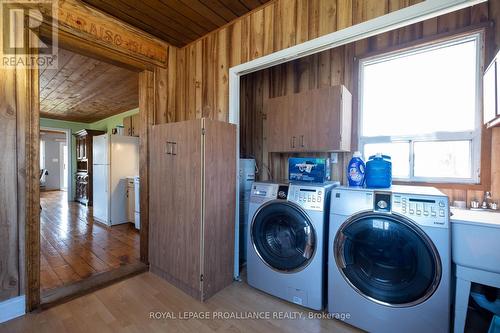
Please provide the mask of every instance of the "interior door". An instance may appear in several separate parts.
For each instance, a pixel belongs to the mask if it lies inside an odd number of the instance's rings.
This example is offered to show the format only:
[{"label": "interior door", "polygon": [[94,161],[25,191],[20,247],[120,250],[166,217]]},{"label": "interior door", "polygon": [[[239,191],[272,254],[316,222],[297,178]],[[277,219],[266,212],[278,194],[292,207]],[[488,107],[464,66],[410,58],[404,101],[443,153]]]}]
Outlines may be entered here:
[{"label": "interior door", "polygon": [[201,161],[201,147],[202,141],[201,120],[158,125],[153,127],[151,141],[154,147],[151,157],[151,174],[150,219],[151,223],[150,240],[150,263],[160,269],[173,279],[187,292],[196,297],[201,297],[201,269],[200,265],[201,237],[201,188],[202,184]]},{"label": "interior door", "polygon": [[368,212],[354,216],[341,226],[335,238],[334,247],[336,263],[342,275],[351,286],[363,296],[377,303],[389,306],[397,307],[412,306],[423,302],[433,294],[439,284],[441,277],[441,260],[432,242],[416,224],[404,217],[380,213]]}]

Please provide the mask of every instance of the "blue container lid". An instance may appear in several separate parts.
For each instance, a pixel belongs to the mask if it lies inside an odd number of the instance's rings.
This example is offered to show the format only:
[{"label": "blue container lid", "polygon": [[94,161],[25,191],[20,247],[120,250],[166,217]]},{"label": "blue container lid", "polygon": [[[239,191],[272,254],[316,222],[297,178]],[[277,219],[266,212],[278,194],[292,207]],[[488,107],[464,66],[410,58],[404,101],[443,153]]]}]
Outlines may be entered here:
[{"label": "blue container lid", "polygon": [[378,159],[386,159],[390,161],[391,159],[391,157],[387,155],[379,154],[375,154],[377,155],[373,155],[369,157],[369,160]]}]

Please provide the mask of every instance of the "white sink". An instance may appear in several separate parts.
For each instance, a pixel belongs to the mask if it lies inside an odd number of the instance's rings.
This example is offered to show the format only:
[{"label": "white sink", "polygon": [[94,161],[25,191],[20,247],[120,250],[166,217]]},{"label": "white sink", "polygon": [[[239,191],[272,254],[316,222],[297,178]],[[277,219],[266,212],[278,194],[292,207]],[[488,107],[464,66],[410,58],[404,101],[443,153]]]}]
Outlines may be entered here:
[{"label": "white sink", "polygon": [[452,259],[455,264],[467,267],[496,273],[500,273],[500,213],[496,212],[463,210],[452,208],[451,227],[452,225]]}]

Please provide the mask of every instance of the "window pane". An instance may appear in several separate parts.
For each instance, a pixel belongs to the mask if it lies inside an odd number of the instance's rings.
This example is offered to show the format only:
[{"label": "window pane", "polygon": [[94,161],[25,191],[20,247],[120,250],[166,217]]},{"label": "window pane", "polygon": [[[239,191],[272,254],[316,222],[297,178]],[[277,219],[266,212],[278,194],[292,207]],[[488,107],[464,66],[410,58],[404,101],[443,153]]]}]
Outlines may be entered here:
[{"label": "window pane", "polygon": [[472,178],[471,167],[471,141],[444,141],[438,142],[434,141],[432,142],[414,142],[414,176],[419,177],[460,178]]},{"label": "window pane", "polygon": [[412,135],[446,131],[450,132],[474,130],[476,106],[476,74],[478,70],[476,62],[476,40],[468,40],[457,44],[450,44],[403,55],[395,56],[388,59],[366,63],[362,68],[362,136],[369,136]]},{"label": "window pane", "polygon": [[409,142],[395,142],[393,143],[384,143],[364,144],[364,157],[367,162],[369,157],[378,153],[382,153],[383,155],[387,155],[391,156],[393,177],[398,178],[409,178]]}]

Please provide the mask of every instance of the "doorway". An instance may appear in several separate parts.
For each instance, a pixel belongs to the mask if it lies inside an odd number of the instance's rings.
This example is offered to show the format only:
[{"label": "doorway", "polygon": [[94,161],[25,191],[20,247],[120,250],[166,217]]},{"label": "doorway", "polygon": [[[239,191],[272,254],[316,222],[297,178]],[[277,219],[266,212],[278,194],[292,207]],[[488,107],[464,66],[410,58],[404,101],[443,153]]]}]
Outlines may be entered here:
[{"label": "doorway", "polygon": [[42,126],[40,132],[40,165],[41,169],[40,188],[40,296],[42,305],[54,302],[136,272],[143,272],[147,267],[140,259],[140,230],[136,228],[135,215],[128,214],[131,192],[126,184],[139,177],[139,137],[119,130],[132,111],[139,108],[139,73],[77,52],[59,48],[58,67],[52,70],[41,71],[39,75],[40,121]]},{"label": "doorway", "polygon": [[[40,126],[40,188],[42,191],[47,190],[57,190],[72,193],[72,182],[67,181],[71,178],[71,161],[68,152],[68,148],[71,144],[71,130],[69,129]],[[47,182],[49,186],[47,188]]]}]

